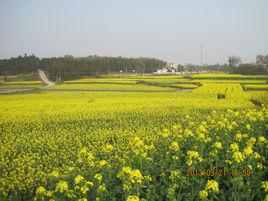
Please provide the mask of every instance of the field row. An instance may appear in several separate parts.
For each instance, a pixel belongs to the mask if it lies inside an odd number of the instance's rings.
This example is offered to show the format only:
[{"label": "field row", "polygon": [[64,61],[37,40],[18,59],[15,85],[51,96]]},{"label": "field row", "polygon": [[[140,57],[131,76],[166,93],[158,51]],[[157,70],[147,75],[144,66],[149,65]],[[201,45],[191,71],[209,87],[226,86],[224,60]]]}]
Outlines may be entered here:
[{"label": "field row", "polygon": [[[267,76],[264,75],[260,76],[250,76],[226,74],[195,74],[191,75],[182,76],[178,75],[164,76],[114,76],[88,77],[82,79],[67,81],[62,84],[47,88],[44,90],[59,91],[133,91],[144,91],[148,92],[163,91],[175,91],[181,89],[195,89],[202,85],[214,88],[218,88],[220,86],[234,84],[241,84],[245,90],[256,91],[267,91]],[[32,80],[37,75],[31,74],[30,75],[18,76],[9,76],[8,82],[0,82],[0,90],[2,93],[6,91],[19,90],[23,89],[38,91],[39,93],[43,91],[41,82]],[[218,93],[224,93],[223,89],[218,89]],[[197,91],[204,91],[204,87]]]}]

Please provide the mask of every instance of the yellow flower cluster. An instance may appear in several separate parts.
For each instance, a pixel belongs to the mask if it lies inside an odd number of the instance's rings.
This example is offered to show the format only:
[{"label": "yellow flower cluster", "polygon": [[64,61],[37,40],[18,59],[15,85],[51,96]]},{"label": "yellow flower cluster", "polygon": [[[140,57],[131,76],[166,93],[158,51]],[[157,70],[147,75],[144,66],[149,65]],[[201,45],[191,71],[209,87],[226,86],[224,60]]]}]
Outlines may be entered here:
[{"label": "yellow flower cluster", "polygon": [[264,190],[264,191],[268,193],[268,181],[263,181],[262,183],[262,187]]},{"label": "yellow flower cluster", "polygon": [[56,186],[56,191],[62,193],[65,191],[68,191],[68,183],[65,181],[60,181]]},{"label": "yellow flower cluster", "polygon": [[94,179],[98,180],[96,181],[101,181],[102,179],[102,175],[98,173],[96,175],[95,173]]},{"label": "yellow flower cluster", "polygon": [[218,149],[222,149],[222,145],[221,142],[215,142],[214,144],[214,148],[215,147]]},{"label": "yellow flower cluster", "polygon": [[209,193],[219,193],[219,185],[217,181],[213,180],[208,180],[204,190],[199,191],[199,197],[202,199],[206,199],[208,197]]},{"label": "yellow flower cluster", "polygon": [[244,161],[244,157],[242,153],[239,151],[234,151],[233,153],[233,157],[234,161],[237,161],[235,162],[240,163]]},{"label": "yellow flower cluster", "polygon": [[140,200],[139,197],[131,195],[132,196],[128,196],[126,201],[139,201]]},{"label": "yellow flower cluster", "polygon": [[170,146],[170,149],[174,151],[178,151],[179,149],[179,144],[176,142],[172,142]]},{"label": "yellow flower cluster", "polygon": [[131,169],[131,168],[127,166],[128,167],[123,167],[121,171],[117,174],[117,177],[123,180],[126,178],[127,179],[131,181],[131,183],[136,183],[141,184],[143,180],[143,176],[141,172],[137,169]]},{"label": "yellow flower cluster", "polygon": [[208,180],[206,185],[205,190],[206,190],[218,193],[219,191],[219,185],[217,181],[213,180]]},{"label": "yellow flower cluster", "polygon": [[239,147],[237,143],[233,143],[230,145],[230,149],[234,152],[239,151]]},{"label": "yellow flower cluster", "polygon": [[200,154],[196,151],[187,151],[188,159],[186,163],[190,166],[195,162],[193,161],[197,161],[199,162],[203,161],[203,158],[198,155]]},{"label": "yellow flower cluster", "polygon": [[84,177],[80,175],[77,175],[75,178],[75,184],[77,185],[82,181],[84,180]]},{"label": "yellow flower cluster", "polygon": [[204,199],[208,197],[208,192],[205,190],[201,190],[200,192],[199,190],[199,195],[201,199]]},{"label": "yellow flower cluster", "polygon": [[181,177],[181,172],[178,170],[174,170],[172,171],[171,172],[169,178],[171,181],[176,182],[177,179]]}]

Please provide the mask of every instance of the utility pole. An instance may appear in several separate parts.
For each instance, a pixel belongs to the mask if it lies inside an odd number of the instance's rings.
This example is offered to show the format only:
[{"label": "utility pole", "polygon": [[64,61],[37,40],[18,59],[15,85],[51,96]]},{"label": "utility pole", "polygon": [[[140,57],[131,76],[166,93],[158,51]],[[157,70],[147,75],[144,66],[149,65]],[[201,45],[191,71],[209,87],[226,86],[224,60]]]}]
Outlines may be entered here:
[{"label": "utility pole", "polygon": [[201,67],[203,64],[203,44],[200,45],[201,51],[201,59],[200,57],[201,63]]}]

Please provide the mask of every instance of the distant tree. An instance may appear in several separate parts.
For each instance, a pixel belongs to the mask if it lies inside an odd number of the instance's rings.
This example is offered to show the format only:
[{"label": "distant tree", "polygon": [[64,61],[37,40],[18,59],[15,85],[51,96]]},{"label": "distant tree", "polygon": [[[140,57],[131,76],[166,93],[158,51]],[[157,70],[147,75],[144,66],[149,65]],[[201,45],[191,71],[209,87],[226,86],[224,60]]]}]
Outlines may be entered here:
[{"label": "distant tree", "polygon": [[237,56],[229,56],[228,58],[228,62],[229,66],[235,66],[239,64],[240,62],[241,64],[241,58]]},{"label": "distant tree", "polygon": [[145,65],[142,59],[138,59],[136,62],[136,64],[135,68],[138,73],[144,73],[145,69]]},{"label": "distant tree", "polygon": [[264,65],[268,66],[268,55],[257,55],[256,58],[256,64],[263,65]]},{"label": "distant tree", "polygon": [[166,62],[158,59],[152,58],[136,58],[114,57],[103,57],[95,55],[91,56],[83,57],[74,57],[71,55],[66,55],[62,57],[58,57],[44,58],[40,59],[33,55],[29,55],[25,54],[24,56],[20,56],[16,58],[4,59],[0,60],[0,76],[9,75],[24,74],[29,73],[36,72],[39,67],[48,73],[50,79],[56,81],[59,76],[61,80],[75,79],[84,76],[91,76],[107,74],[112,73],[117,73],[121,70],[124,72],[151,73],[159,69],[163,68],[166,64]]},{"label": "distant tree", "polygon": [[240,64],[240,65],[236,67],[233,71],[233,73],[244,74],[266,74],[268,73],[266,68],[262,65],[254,64]]},{"label": "distant tree", "polygon": [[70,55],[64,55],[64,58],[67,59],[74,59],[74,56]]},{"label": "distant tree", "polygon": [[180,64],[179,63],[177,68],[179,72],[185,71],[184,70],[184,66]]}]

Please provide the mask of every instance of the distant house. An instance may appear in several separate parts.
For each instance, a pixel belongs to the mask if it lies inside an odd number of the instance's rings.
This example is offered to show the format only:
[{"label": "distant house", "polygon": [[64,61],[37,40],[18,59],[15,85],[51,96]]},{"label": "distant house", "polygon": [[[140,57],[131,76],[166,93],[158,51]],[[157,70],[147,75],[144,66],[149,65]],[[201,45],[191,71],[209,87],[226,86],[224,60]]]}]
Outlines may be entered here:
[{"label": "distant house", "polygon": [[178,65],[174,63],[168,63],[167,66],[168,68],[172,68],[177,69],[177,67]]},{"label": "distant house", "polygon": [[174,63],[167,63],[167,65],[162,69],[156,70],[158,71],[153,74],[176,74],[176,73],[178,70],[178,65]]},{"label": "distant house", "polygon": [[167,74],[168,72],[169,71],[165,68],[157,70],[156,74]]},{"label": "distant house", "polygon": [[177,64],[173,63],[167,63],[165,67],[162,69],[156,70],[158,71],[153,74],[175,74],[177,70],[178,66]]}]

